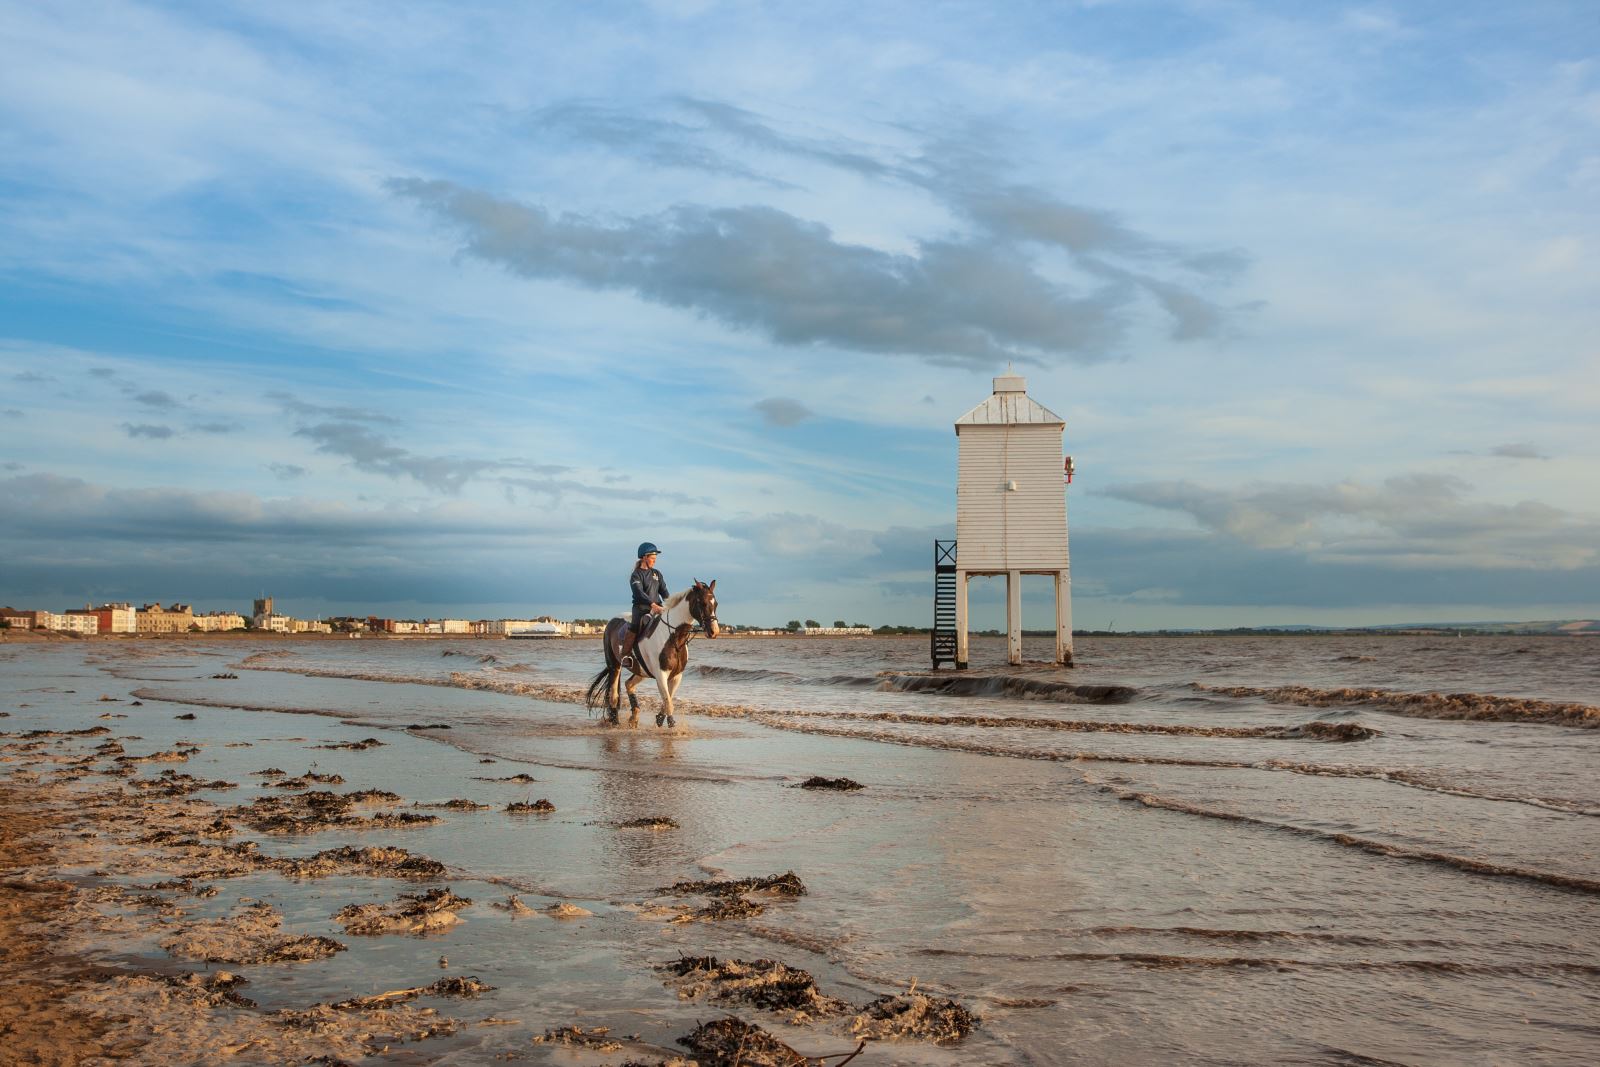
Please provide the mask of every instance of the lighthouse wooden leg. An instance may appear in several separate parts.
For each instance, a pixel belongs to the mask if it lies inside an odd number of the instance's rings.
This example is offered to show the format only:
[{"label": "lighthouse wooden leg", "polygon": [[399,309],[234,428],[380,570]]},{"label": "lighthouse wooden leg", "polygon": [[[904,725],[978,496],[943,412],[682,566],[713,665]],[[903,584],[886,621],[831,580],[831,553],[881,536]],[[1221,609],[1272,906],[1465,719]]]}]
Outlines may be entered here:
[{"label": "lighthouse wooden leg", "polygon": [[1014,570],[1006,572],[1007,602],[1006,618],[1007,622],[1007,662],[1012,665],[1019,665],[1022,661],[1021,630],[1021,573]]},{"label": "lighthouse wooden leg", "polygon": [[955,590],[956,596],[956,670],[967,670],[969,660],[968,613],[968,576],[965,571],[957,570]]},{"label": "lighthouse wooden leg", "polygon": [[1073,649],[1070,577],[1067,571],[1057,571],[1055,575],[1056,635],[1056,663],[1066,666],[1073,666]]}]

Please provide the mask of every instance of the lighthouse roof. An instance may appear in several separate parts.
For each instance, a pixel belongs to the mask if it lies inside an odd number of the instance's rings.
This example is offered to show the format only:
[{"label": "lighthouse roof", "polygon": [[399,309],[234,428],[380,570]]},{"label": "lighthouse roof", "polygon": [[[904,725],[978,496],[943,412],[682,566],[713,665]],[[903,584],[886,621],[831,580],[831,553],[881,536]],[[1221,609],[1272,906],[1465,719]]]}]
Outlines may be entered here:
[{"label": "lighthouse roof", "polygon": [[995,425],[1050,425],[1065,427],[1063,418],[1026,395],[1026,378],[1009,372],[993,379],[994,394],[956,420],[955,427],[958,434],[963,426]]}]

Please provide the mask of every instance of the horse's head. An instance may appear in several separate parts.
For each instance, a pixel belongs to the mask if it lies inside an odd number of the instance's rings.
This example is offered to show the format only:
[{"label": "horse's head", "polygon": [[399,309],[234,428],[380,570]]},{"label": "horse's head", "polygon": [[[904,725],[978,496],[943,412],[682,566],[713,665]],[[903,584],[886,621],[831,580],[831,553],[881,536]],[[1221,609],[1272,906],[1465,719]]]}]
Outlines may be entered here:
[{"label": "horse's head", "polygon": [[705,585],[696,578],[687,598],[692,617],[698,622],[707,637],[714,639],[718,636],[717,604],[714,591],[716,579]]}]

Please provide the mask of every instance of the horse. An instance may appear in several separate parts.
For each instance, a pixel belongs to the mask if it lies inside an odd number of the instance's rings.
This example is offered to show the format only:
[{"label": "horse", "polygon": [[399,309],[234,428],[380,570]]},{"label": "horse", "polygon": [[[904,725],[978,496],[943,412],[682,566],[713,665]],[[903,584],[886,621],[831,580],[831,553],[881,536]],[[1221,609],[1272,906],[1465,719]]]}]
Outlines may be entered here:
[{"label": "horse", "polygon": [[[663,706],[654,719],[657,726],[675,727],[673,700],[687,662],[687,644],[696,622],[710,639],[719,636],[716,614],[715,579],[708,584],[695,580],[692,588],[666,598],[654,628],[636,642],[630,676],[625,685],[630,705],[629,727],[638,727],[639,699],[634,690],[646,675],[655,679]],[[628,622],[622,615],[608,621],[602,638],[605,665],[588,686],[584,704],[592,711],[601,697],[605,696],[606,723],[619,725],[621,688],[621,649]]]}]

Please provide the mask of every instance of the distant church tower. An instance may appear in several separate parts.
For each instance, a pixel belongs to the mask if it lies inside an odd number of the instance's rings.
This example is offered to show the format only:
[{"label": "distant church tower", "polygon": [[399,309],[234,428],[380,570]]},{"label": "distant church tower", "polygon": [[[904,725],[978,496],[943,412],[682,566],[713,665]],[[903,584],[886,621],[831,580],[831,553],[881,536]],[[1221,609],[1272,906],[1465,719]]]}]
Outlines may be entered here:
[{"label": "distant church tower", "polygon": [[[1071,460],[1063,455],[1064,420],[1027,395],[1025,378],[1009,371],[993,380],[993,394],[954,423],[958,441],[957,538],[946,569],[954,569],[954,662],[959,669],[968,666],[968,579],[973,576],[1002,575],[1006,577],[1007,660],[1012,664],[1021,663],[1021,577],[1025,574],[1049,574],[1055,578],[1056,662],[1070,666],[1073,661],[1070,582],[1065,483],[1071,477]],[[936,545],[936,573],[941,553]]]}]

